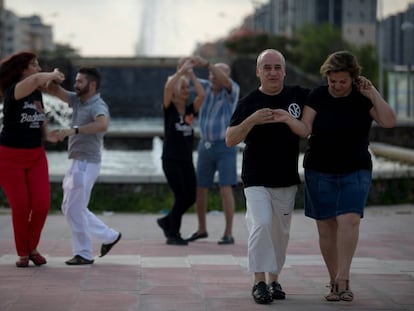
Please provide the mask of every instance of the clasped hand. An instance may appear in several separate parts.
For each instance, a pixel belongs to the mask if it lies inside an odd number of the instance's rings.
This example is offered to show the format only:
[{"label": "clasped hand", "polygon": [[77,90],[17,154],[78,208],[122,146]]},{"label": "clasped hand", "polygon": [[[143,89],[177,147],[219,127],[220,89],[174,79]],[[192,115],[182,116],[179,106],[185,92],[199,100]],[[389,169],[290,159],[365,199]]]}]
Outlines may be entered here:
[{"label": "clasped hand", "polygon": [[281,109],[276,109],[264,108],[259,110],[258,110],[251,116],[253,117],[256,124],[263,124],[272,123],[285,122],[290,118],[290,114],[285,110]]},{"label": "clasped hand", "polygon": [[71,135],[71,129],[54,129],[56,130],[52,130],[47,133],[47,141],[53,143],[55,143],[63,141],[66,137]]},{"label": "clasped hand", "polygon": [[65,80],[65,75],[57,68],[55,68],[53,72],[54,76],[54,77],[52,81],[55,83],[60,84]]}]

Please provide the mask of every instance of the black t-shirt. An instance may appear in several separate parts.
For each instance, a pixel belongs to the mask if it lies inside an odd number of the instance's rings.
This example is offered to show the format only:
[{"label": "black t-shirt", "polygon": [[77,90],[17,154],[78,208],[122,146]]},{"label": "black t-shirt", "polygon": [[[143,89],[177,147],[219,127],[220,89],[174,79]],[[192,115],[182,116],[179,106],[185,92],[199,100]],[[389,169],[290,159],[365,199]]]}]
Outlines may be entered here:
[{"label": "black t-shirt", "polygon": [[175,160],[192,161],[192,157],[194,140],[193,125],[194,113],[193,104],[186,106],[186,111],[184,116],[179,114],[174,104],[172,102],[166,110],[164,107],[164,138],[162,159]]},{"label": "black t-shirt", "polygon": [[[245,187],[254,186],[277,187],[287,187],[300,183],[298,171],[299,137],[291,131],[289,127],[283,123],[273,123],[271,124],[257,125],[253,127],[245,139],[245,148],[243,153],[242,178]],[[236,126],[256,111],[263,108],[282,109],[289,111],[291,115],[298,119],[300,119],[305,101],[310,90],[295,86],[284,86],[282,92],[277,95],[270,96],[256,90],[240,100],[232,117],[230,122],[230,126]]]},{"label": "black t-shirt", "polygon": [[354,87],[349,95],[345,97],[337,98],[331,96],[328,91],[328,86],[322,86],[313,90],[310,95],[306,104],[317,112],[314,120],[312,133],[309,139],[309,145],[304,157],[304,168],[316,170],[324,173],[337,174],[349,173],[361,169],[372,169],[371,157],[368,150],[369,140],[369,131],[373,120],[370,114],[370,110],[373,106],[370,100],[364,96]]},{"label": "black t-shirt", "polygon": [[36,90],[29,95],[21,99],[17,100],[14,97],[15,84],[6,90],[4,98],[3,113],[3,128],[0,137],[0,145],[16,148],[34,148],[42,146],[42,135],[41,128],[45,119],[45,115],[43,109],[43,103],[41,91]]}]

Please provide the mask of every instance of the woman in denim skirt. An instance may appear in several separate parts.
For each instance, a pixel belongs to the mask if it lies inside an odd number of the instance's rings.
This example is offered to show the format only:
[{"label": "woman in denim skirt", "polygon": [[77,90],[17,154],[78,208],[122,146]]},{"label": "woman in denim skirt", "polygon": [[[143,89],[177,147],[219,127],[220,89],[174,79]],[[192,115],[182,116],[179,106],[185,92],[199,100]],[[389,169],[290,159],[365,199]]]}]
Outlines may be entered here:
[{"label": "woman in denim skirt", "polygon": [[320,69],[321,75],[327,78],[327,83],[312,90],[305,106],[301,120],[293,119],[282,111],[277,114],[279,121],[287,123],[295,133],[302,137],[308,137],[309,144],[304,157],[305,179],[305,215],[316,220],[319,236],[319,244],[330,278],[330,291],[324,298],[329,301],[352,301],[354,297],[349,284],[351,263],[358,243],[360,219],[364,216],[364,207],[366,203],[371,183],[372,163],[369,151],[369,133],[373,119],[380,127],[389,128],[396,126],[396,115],[369,80],[360,76],[361,68],[355,56],[346,51],[338,51],[328,56]]}]

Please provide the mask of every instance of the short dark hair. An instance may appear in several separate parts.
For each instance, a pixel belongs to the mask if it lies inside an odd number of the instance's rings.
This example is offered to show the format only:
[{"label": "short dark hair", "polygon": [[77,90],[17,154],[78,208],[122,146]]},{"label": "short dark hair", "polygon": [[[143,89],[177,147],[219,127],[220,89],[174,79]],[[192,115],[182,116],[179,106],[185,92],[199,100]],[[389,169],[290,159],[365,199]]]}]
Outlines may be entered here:
[{"label": "short dark hair", "polygon": [[88,81],[92,81],[96,82],[96,89],[98,90],[100,86],[101,75],[97,68],[91,67],[81,67],[78,71],[78,72],[87,76]]}]

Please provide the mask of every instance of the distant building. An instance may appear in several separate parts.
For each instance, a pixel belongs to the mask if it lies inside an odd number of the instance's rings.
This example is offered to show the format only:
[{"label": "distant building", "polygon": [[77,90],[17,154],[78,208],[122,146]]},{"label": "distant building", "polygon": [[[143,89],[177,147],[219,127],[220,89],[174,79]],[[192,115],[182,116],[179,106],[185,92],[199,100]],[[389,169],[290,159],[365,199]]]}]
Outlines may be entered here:
[{"label": "distant building", "polygon": [[3,46],[4,28],[4,1],[2,0],[0,0],[0,58],[3,54]]},{"label": "distant building", "polygon": [[379,37],[380,37],[379,55],[384,69],[388,72],[388,102],[395,110],[400,119],[414,119],[414,77],[413,73],[414,57],[414,4],[409,4],[408,9],[379,21],[380,25]]},{"label": "distant building", "polygon": [[397,116],[400,120],[410,119],[414,118],[414,103],[413,92],[414,82],[413,84],[412,70],[408,71],[408,68],[405,66],[394,66],[388,73],[388,97],[387,101],[390,105],[396,112]]},{"label": "distant building", "polygon": [[410,4],[406,11],[388,17],[380,22],[381,28],[380,37],[381,35],[381,49],[385,66],[390,67],[397,65],[401,65],[414,64],[414,4]]},{"label": "distant building", "polygon": [[376,46],[377,42],[377,0],[344,0],[342,3],[342,35],[345,40],[352,43],[357,46],[369,45]]},{"label": "distant building", "polygon": [[358,46],[367,44],[376,45],[376,26],[377,0],[269,0],[268,3],[257,7],[250,25],[253,30],[262,31],[279,35],[284,35],[291,36],[302,27],[307,24],[320,24],[328,22],[341,30],[344,39]]},{"label": "distant building", "polygon": [[55,50],[55,45],[53,41],[53,30],[51,26],[43,24],[41,18],[36,15],[20,18],[11,11],[7,10],[3,10],[3,23],[4,27],[2,27],[2,56],[8,55],[18,51],[27,50],[38,52],[51,52]]}]

